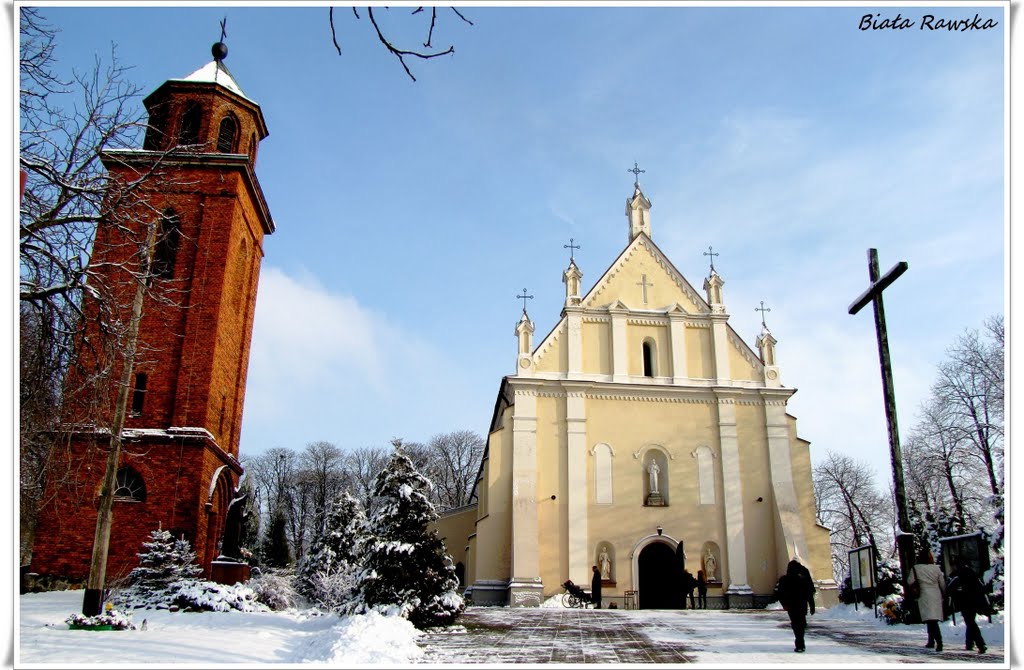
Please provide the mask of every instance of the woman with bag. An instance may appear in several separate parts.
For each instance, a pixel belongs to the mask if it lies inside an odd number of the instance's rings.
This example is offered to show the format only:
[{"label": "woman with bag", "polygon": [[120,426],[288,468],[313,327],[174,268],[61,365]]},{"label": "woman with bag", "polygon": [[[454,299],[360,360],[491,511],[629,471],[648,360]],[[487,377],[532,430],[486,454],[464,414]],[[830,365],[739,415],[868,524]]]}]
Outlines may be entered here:
[{"label": "woman with bag", "polygon": [[925,647],[933,648],[940,653],[943,649],[943,643],[939,623],[943,618],[943,606],[946,585],[944,576],[940,569],[935,565],[933,556],[929,548],[925,547],[918,555],[917,563],[913,567],[907,581],[909,591],[912,598],[916,590],[918,594],[916,599],[921,619],[926,625],[928,634],[928,639]]}]

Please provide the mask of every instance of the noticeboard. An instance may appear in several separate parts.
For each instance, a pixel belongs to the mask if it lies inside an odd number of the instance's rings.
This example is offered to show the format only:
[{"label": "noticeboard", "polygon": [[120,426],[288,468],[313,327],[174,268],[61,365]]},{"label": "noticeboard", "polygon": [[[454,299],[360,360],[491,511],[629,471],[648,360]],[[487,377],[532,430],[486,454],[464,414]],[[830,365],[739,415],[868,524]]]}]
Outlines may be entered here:
[{"label": "noticeboard", "polygon": [[876,588],[875,578],[876,571],[874,550],[868,545],[849,551],[849,557],[851,588],[855,591]]},{"label": "noticeboard", "polygon": [[958,559],[963,558],[978,576],[983,579],[986,571],[990,568],[989,545],[980,532],[972,534],[940,539],[942,550],[942,568],[946,575],[950,575],[955,570]]}]

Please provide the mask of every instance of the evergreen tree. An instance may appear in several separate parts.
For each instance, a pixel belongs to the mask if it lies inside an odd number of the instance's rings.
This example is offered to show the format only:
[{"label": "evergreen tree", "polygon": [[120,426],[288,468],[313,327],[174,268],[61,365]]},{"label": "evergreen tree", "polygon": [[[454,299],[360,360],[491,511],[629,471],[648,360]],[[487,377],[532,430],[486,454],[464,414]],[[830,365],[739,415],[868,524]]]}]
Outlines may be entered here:
[{"label": "evergreen tree", "polygon": [[381,502],[368,524],[370,535],[366,548],[366,558],[352,611],[378,610],[398,612],[419,628],[446,625],[455,620],[465,607],[463,599],[456,592],[458,582],[452,562],[436,532],[427,528],[438,516],[429,498],[432,484],[417,471],[398,443],[388,464],[375,480],[374,493]]},{"label": "evergreen tree", "polygon": [[299,566],[297,590],[306,598],[329,609],[335,609],[350,600],[354,589],[366,538],[366,517],[360,504],[347,490],[335,501],[326,518],[323,532],[315,540]]},{"label": "evergreen tree", "polygon": [[263,555],[267,566],[275,568],[284,568],[292,564],[292,557],[287,538],[287,521],[283,506],[279,504],[275,507],[266,537],[264,538]]},{"label": "evergreen tree", "polygon": [[149,541],[143,543],[143,550],[138,554],[139,565],[128,574],[129,585],[118,597],[118,601],[136,603],[159,602],[167,599],[173,585],[180,580],[194,579],[201,573],[201,569],[195,562],[196,556],[188,541],[183,538],[175,539],[168,530],[157,529],[152,532]]}]

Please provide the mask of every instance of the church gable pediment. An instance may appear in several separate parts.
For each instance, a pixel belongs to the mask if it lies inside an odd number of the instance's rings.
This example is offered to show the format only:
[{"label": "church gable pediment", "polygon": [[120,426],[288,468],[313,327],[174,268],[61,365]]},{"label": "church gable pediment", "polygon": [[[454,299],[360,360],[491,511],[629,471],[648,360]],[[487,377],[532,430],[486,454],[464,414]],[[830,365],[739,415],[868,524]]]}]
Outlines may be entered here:
[{"label": "church gable pediment", "polygon": [[582,300],[581,307],[593,309],[622,309],[690,314],[710,314],[710,308],[701,296],[653,242],[644,234],[639,234],[626,248]]}]

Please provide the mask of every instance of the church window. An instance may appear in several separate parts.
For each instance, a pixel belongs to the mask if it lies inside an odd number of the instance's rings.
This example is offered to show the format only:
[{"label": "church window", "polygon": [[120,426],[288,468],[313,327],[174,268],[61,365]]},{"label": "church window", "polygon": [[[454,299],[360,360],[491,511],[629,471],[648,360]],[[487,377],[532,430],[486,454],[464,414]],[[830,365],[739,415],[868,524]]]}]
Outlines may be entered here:
[{"label": "church window", "polygon": [[714,467],[713,459],[714,455],[710,448],[706,446],[701,446],[694,450],[693,455],[697,462],[698,491],[699,497],[699,504],[704,505],[712,505],[716,503]]},{"label": "church window", "polygon": [[643,373],[645,377],[654,377],[656,372],[655,367],[655,346],[653,341],[647,338],[643,343],[642,347],[643,361]]},{"label": "church window", "polygon": [[611,504],[613,500],[612,459],[613,453],[611,447],[606,444],[597,444],[592,451],[595,457],[594,471],[595,475],[595,504]]},{"label": "church window", "polygon": [[150,112],[143,148],[147,150],[161,150],[164,146],[164,136],[166,131],[167,115],[165,105],[157,105]]},{"label": "church window", "polygon": [[146,492],[144,482],[142,478],[136,471],[129,467],[122,467],[117,472],[113,496],[115,501],[124,502],[145,502],[146,496]]},{"label": "church window", "polygon": [[132,397],[131,416],[141,416],[143,410],[148,379],[146,373],[137,373],[135,380],[135,385]]},{"label": "church window", "polygon": [[152,276],[162,278],[172,278],[176,256],[180,238],[180,219],[173,209],[167,209],[161,219],[160,230],[153,256],[152,269]]},{"label": "church window", "polygon": [[217,144],[217,151],[221,153],[235,153],[236,149],[237,123],[232,115],[227,115],[221,122],[219,128]]},{"label": "church window", "polygon": [[200,129],[202,118],[202,108],[199,103],[193,101],[188,103],[183,114],[179,131],[179,145],[193,145],[200,143]]}]

